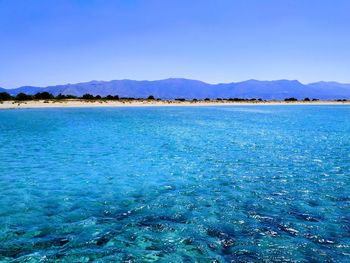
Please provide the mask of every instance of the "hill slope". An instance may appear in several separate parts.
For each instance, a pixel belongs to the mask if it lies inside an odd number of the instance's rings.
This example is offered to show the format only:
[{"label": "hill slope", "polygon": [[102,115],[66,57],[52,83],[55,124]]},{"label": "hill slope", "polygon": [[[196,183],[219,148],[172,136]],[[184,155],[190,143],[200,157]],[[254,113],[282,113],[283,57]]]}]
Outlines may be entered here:
[{"label": "hill slope", "polygon": [[44,88],[30,86],[26,86],[14,89],[0,89],[9,92],[12,96],[21,92],[29,94],[46,91],[56,95],[60,93],[67,95],[72,95],[81,96],[86,93],[103,96],[110,95],[118,95],[122,97],[147,98],[150,94],[157,98],[168,99],[182,98],[191,99],[195,98],[199,99],[210,98],[251,98],[274,99],[284,99],[290,97],[301,99],[305,97],[323,99],[350,99],[350,84],[343,84],[335,82],[320,82],[308,84],[303,84],[295,80],[260,81],[256,80],[250,80],[241,82],[222,84],[209,84],[201,81],[177,78],[173,78],[164,80],[150,81],[120,80],[104,81],[94,81],[82,83],[52,86]]}]

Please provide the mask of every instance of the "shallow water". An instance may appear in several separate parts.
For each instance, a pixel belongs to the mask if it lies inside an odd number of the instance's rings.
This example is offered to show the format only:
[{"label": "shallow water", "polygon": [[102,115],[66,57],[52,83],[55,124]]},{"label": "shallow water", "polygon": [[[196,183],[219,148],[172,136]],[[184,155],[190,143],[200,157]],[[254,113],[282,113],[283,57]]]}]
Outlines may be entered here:
[{"label": "shallow water", "polygon": [[244,262],[279,261],[290,262],[320,261],[343,262],[350,261],[350,106],[226,106],[222,107],[167,107],[46,109],[0,110],[0,262],[117,262],[121,261],[140,262],[181,262],[186,261],[211,262],[215,259],[220,262]]}]

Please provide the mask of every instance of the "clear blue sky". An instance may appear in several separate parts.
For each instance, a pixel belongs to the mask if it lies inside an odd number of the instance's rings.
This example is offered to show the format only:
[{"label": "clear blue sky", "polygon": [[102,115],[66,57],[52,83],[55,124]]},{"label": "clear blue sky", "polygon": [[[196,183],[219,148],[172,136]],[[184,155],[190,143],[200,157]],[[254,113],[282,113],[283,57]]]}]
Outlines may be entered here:
[{"label": "clear blue sky", "polygon": [[47,86],[45,85],[72,83],[94,80],[129,79],[146,79],[151,80],[172,77],[182,77],[202,80],[210,83],[240,81],[253,78],[262,80],[285,79],[297,79],[305,83],[321,80],[331,80],[350,83],[350,0],[135,0],[0,0],[0,86],[10,88],[26,85]]}]

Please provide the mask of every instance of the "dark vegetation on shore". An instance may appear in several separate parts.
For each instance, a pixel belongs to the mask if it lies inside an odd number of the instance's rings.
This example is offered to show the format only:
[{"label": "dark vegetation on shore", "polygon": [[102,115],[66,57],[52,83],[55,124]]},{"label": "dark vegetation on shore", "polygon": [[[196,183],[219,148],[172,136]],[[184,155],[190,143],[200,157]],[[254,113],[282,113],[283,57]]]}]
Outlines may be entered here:
[{"label": "dark vegetation on shore", "polygon": [[[88,101],[105,100],[127,100],[131,101],[136,100],[145,100],[145,98],[121,97],[117,95],[110,95],[103,97],[99,95],[85,94],[83,96],[79,97],[71,95],[66,95],[60,94],[56,96],[50,93],[46,92],[40,92],[33,95],[29,95],[24,93],[20,93],[15,96],[13,96],[6,92],[0,92],[0,101],[19,101],[42,100],[84,100]],[[211,99],[207,98],[203,99],[191,99],[178,98],[174,100],[181,102],[188,101],[194,101],[192,102],[201,101],[219,101],[242,102],[258,102],[267,101],[260,98],[257,99],[255,98],[246,99],[244,98],[223,98]],[[289,102],[303,101],[306,102],[315,101],[319,101],[319,99],[313,98],[312,99],[308,98],[304,98],[302,101],[292,97],[284,99],[284,101]],[[156,100],[160,101],[161,99],[157,98],[157,100],[154,96],[150,95],[146,100]],[[337,101],[348,101],[345,99],[338,99]]]}]

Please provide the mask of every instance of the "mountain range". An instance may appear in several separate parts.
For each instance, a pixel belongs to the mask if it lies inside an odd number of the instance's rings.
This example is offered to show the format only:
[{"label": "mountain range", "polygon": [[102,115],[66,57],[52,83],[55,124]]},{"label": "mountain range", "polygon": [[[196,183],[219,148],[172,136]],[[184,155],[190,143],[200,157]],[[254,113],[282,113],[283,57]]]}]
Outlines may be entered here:
[{"label": "mountain range", "polygon": [[123,97],[146,98],[152,94],[155,98],[168,99],[183,98],[187,99],[222,98],[259,98],[268,100],[275,99],[283,99],[293,97],[299,99],[310,98],[325,99],[350,99],[350,84],[345,84],[334,82],[319,82],[307,84],[303,84],[296,80],[282,80],[268,81],[250,80],[239,82],[216,84],[209,84],[201,81],[179,78],[171,78],[162,80],[148,81],[124,80],[100,81],[93,81],[81,83],[43,87],[25,86],[13,89],[8,89],[0,88],[0,92],[7,92],[14,96],[20,93],[33,94],[46,91],[55,95],[59,94],[81,96],[86,93],[103,96],[112,95],[119,95],[119,97]]}]

